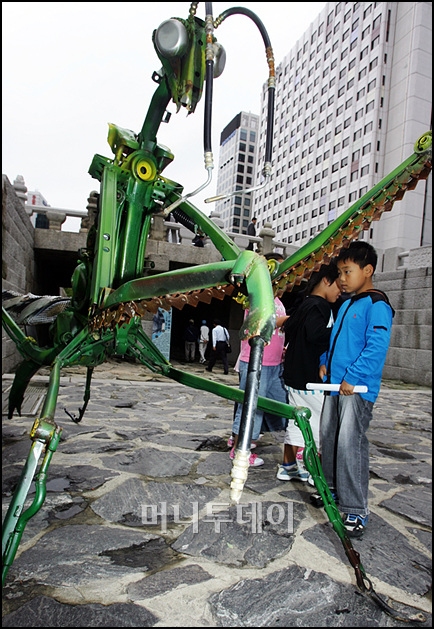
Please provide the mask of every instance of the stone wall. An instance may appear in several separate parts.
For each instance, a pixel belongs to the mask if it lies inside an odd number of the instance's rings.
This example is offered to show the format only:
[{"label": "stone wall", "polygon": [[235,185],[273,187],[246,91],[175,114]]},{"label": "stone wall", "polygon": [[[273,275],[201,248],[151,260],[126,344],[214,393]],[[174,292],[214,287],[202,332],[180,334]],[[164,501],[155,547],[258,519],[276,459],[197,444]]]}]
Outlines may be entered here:
[{"label": "stone wall", "polygon": [[383,378],[426,386],[432,386],[432,266],[423,268],[405,268],[392,272],[376,274],[374,280],[374,286],[386,293],[395,311],[391,341],[383,374]]},{"label": "stone wall", "polygon": [[[7,177],[3,174],[2,179],[2,288],[24,294],[35,291],[34,234],[34,228],[24,208],[24,204],[17,195],[15,190]],[[15,344],[2,329],[2,373],[9,372],[16,368],[22,358],[16,348]]]}]

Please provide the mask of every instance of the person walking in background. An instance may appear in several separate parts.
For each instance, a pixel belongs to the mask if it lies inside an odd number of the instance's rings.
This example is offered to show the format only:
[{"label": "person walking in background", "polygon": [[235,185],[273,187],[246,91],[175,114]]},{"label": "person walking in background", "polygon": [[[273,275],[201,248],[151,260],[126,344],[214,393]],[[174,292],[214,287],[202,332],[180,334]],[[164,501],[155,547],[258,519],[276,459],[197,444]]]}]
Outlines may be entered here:
[{"label": "person walking in background", "polygon": [[193,319],[190,319],[184,334],[185,358],[186,362],[194,362],[195,358],[196,348],[196,344],[199,339],[199,331],[195,325]]},{"label": "person walking in background", "polygon": [[228,375],[227,343],[229,342],[229,335],[227,329],[223,327],[218,319],[214,319],[213,323],[212,338],[212,349],[210,359],[206,371],[211,372],[218,358],[222,360],[225,375]]},{"label": "person walking in background", "polygon": [[[256,226],[257,218],[253,217],[250,223],[247,228],[247,235],[252,236],[256,236]],[[248,246],[245,248],[248,250],[253,250],[253,242],[249,242]]]},{"label": "person walking in background", "polygon": [[199,343],[198,347],[199,351],[199,357],[200,355],[199,362],[200,364],[204,364],[206,361],[205,357],[205,353],[209,340],[209,328],[207,324],[206,320],[202,320],[202,323],[200,328],[199,337]]},{"label": "person walking in background", "polygon": [[[334,319],[333,306],[338,300],[342,291],[337,280],[339,275],[336,263],[333,259],[328,265],[322,265],[317,272],[312,273],[305,289],[300,293],[301,301],[285,324],[285,343],[286,347],[283,374],[284,381],[288,388],[288,403],[293,406],[301,406],[309,408],[311,412],[310,424],[317,449],[320,453],[320,418],[324,397],[324,391],[306,390],[307,382],[320,383],[319,368],[320,356],[327,350]],[[283,463],[278,467],[277,480],[288,481],[294,479],[313,482],[303,463],[304,438],[300,430],[291,419],[287,425],[284,442]]]},{"label": "person walking in background", "polygon": [[[377,253],[370,243],[354,240],[349,246],[341,251],[337,258],[340,285],[344,292],[352,294],[340,307],[331,335],[329,347],[320,360],[320,379],[332,384],[339,384],[339,392],[329,392],[325,397],[320,422],[320,429],[322,452],[322,465],[326,482],[339,503],[345,527],[350,537],[361,537],[368,523],[369,445],[366,434],[372,417],[373,407],[380,390],[382,373],[389,347],[394,311],[385,293],[374,288],[372,279],[377,266]],[[366,385],[367,393],[354,393],[355,385]]]},{"label": "person walking in background", "polygon": [[204,235],[202,234],[198,234],[193,238],[192,243],[193,245],[197,247],[204,247]]},{"label": "person walking in background", "polygon": [[[283,291],[279,291],[275,296],[276,326],[269,343],[264,348],[258,395],[285,403],[287,402],[287,394],[283,379],[283,353],[285,336],[281,328],[287,319],[286,310],[280,299]],[[245,391],[250,355],[250,343],[244,339],[241,343],[241,349],[238,363],[240,383],[239,388]],[[227,444],[231,446],[230,457],[234,459],[237,444],[243,406],[242,404],[237,404],[232,427],[232,435]],[[264,417],[264,411],[257,410],[255,416],[252,437],[251,449],[255,447],[261,433]],[[285,430],[287,422],[285,418],[279,418],[269,415],[270,425],[272,420],[273,430]],[[249,464],[255,467],[263,465],[265,461],[256,454],[250,454]],[[281,254],[272,253],[265,256],[268,260],[273,259],[277,261],[283,261]],[[245,310],[245,318],[248,314],[248,310]]]}]

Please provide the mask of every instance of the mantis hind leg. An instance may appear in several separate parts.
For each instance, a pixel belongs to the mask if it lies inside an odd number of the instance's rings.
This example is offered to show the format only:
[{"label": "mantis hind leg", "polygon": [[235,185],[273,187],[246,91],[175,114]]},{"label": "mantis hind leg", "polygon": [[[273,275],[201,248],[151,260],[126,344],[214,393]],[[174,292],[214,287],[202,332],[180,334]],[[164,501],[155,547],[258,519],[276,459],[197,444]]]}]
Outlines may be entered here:
[{"label": "mantis hind leg", "polygon": [[[55,363],[53,367],[48,388],[40,418],[35,421],[30,434],[32,445],[23,470],[4,520],[2,531],[2,556],[3,560],[2,579],[2,584],[4,584],[9,568],[13,562],[28,520],[39,511],[45,501],[47,472],[52,457],[57,448],[62,431],[53,421],[59,388],[60,374],[60,365]],[[33,481],[35,481],[35,496],[30,505],[25,510],[25,504]],[[44,455],[39,471],[37,471],[39,462],[42,455]]]}]

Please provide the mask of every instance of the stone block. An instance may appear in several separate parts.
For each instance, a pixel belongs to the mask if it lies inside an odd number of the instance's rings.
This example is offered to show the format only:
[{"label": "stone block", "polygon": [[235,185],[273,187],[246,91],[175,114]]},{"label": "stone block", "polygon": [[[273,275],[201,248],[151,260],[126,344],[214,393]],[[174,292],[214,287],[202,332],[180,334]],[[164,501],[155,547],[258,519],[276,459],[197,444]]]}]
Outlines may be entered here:
[{"label": "stone block", "polygon": [[416,355],[416,350],[409,348],[404,348],[390,347],[388,352],[386,361],[388,365],[393,365],[397,367],[414,368]]}]

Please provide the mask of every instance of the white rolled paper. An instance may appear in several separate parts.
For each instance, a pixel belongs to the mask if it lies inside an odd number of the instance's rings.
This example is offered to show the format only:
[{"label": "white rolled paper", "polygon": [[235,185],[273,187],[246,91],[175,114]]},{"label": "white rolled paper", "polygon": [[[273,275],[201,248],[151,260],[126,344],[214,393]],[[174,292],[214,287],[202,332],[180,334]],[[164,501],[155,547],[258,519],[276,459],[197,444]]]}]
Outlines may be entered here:
[{"label": "white rolled paper", "polygon": [[[305,387],[309,390],[337,391],[340,389],[340,384],[313,383],[307,383]],[[367,386],[363,385],[355,385],[353,392],[356,393],[366,393],[368,390]]]}]

